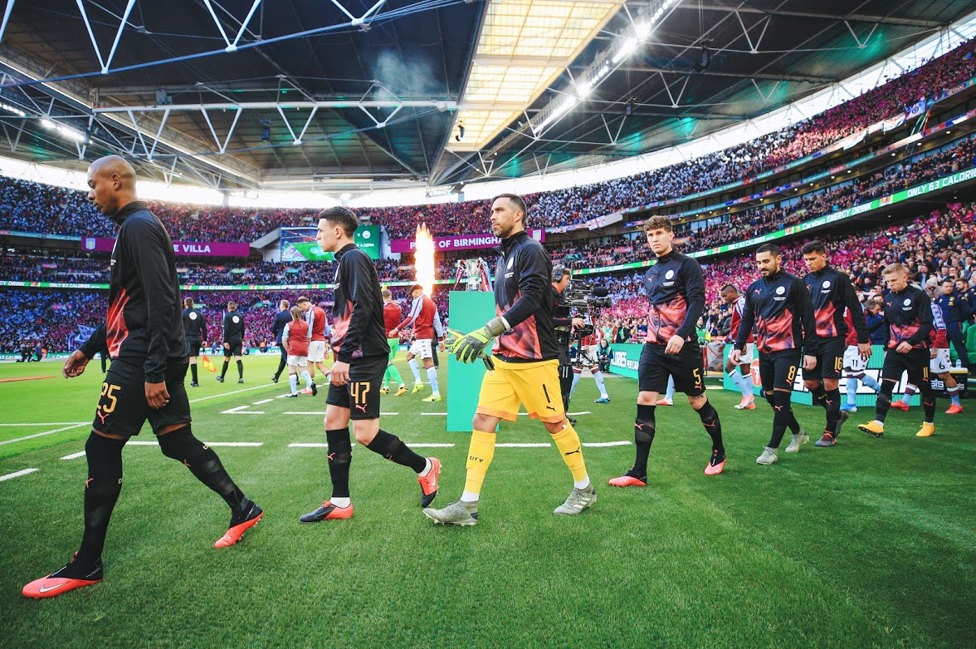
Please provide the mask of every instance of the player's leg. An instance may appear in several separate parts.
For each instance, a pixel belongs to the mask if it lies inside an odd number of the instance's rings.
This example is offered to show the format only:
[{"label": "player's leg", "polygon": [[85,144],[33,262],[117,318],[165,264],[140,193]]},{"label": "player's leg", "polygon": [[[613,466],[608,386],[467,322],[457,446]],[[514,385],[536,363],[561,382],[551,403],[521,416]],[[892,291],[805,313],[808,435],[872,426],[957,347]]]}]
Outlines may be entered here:
[{"label": "player's leg", "polygon": [[328,445],[327,454],[329,473],[332,486],[331,497],[322,503],[320,507],[300,517],[300,522],[307,523],[351,518],[353,514],[349,488],[349,478],[351,462],[351,441],[348,426],[350,418],[349,393],[345,386],[330,384],[326,400],[327,405],[324,421],[324,426]]},{"label": "player's leg", "polygon": [[686,394],[689,402],[699,416],[706,433],[711,437],[711,449],[709,459],[704,470],[705,475],[718,475],[724,470],[726,458],[719,415],[707,398],[704,382],[704,363],[700,347],[696,344],[687,344],[678,355],[677,363],[673,368],[672,378],[676,389]]},{"label": "player's leg", "polygon": [[465,485],[459,500],[441,509],[425,508],[423,514],[438,524],[468,526],[477,524],[480,496],[487,473],[493,459],[496,441],[496,428],[500,420],[515,422],[521,404],[509,380],[507,364],[496,361],[496,370],[484,375],[480,389],[478,405],[472,424],[472,432],[467,455]]},{"label": "player's leg", "polygon": [[349,381],[344,387],[349,393],[350,416],[353,421],[353,431],[357,442],[374,452],[393,462],[410,468],[417,474],[421,489],[421,506],[426,507],[436,496],[440,466],[440,462],[434,457],[427,458],[416,453],[397,436],[380,428],[380,394],[379,389],[386,366],[386,358],[359,361],[350,367]]},{"label": "player's leg", "polygon": [[894,388],[905,371],[909,369],[906,365],[902,356],[893,350],[888,350],[885,355],[881,376],[881,387],[875,404],[875,419],[867,423],[858,425],[858,429],[875,437],[883,436],[885,419],[891,406]]},{"label": "player's leg", "polygon": [[215,547],[226,547],[239,541],[246,530],[258,523],[263,516],[263,510],[247,497],[231,478],[214,450],[192,435],[190,409],[184,383],[187,366],[180,363],[169,363],[166,369],[166,386],[169,393],[169,401],[163,408],[149,411],[148,418],[163,454],[185,465],[197,479],[223,498],[231,510],[231,520],[226,534],[215,543]]},{"label": "player's leg", "polygon": [[514,364],[506,368],[513,389],[529,416],[543,422],[573,478],[573,489],[563,504],[553,511],[558,515],[576,515],[596,502],[596,493],[587,472],[580,439],[572,424],[566,419],[560,394],[557,370],[559,361],[553,360],[538,363]]},{"label": "player's leg", "polygon": [[432,390],[432,395],[423,400],[428,402],[441,401],[437,373],[437,369],[434,364],[432,352],[433,341],[425,340],[422,345],[423,353],[422,360],[428,380]]},{"label": "player's leg", "polygon": [[927,350],[913,350],[907,355],[910,368],[908,374],[909,380],[919,386],[924,416],[924,421],[916,436],[921,437],[929,437],[935,434],[934,418],[936,407],[936,395],[931,386],[929,370],[929,355]]},{"label": "player's leg", "polygon": [[420,368],[417,358],[421,353],[422,349],[420,341],[415,339],[412,343],[407,353],[406,358],[409,367],[414,377],[414,382],[413,393],[418,393],[423,389]]},{"label": "player's leg", "polygon": [[608,484],[619,487],[647,486],[647,468],[649,453],[656,431],[655,409],[660,392],[666,388],[670,375],[664,364],[663,346],[646,343],[643,347],[638,365],[638,394],[634,426],[635,460],[631,468],[621,476],[610,480]]}]

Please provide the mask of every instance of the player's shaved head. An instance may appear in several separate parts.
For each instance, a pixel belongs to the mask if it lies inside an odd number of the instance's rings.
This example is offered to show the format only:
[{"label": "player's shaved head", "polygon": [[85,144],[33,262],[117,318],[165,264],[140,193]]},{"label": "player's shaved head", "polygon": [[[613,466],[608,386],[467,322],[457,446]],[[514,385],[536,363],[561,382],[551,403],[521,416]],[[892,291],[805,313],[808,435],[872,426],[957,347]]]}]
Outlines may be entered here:
[{"label": "player's shaved head", "polygon": [[136,172],[130,163],[120,156],[116,155],[109,155],[98,159],[93,162],[90,167],[90,173],[93,173],[108,176],[117,176],[123,181],[123,185],[134,189],[136,177]]},{"label": "player's shaved head", "polygon": [[116,155],[110,155],[95,160],[88,169],[88,180],[89,192],[88,197],[103,214],[111,217],[118,213],[120,209],[137,200],[135,187],[136,179],[136,173],[131,164],[121,157]]}]

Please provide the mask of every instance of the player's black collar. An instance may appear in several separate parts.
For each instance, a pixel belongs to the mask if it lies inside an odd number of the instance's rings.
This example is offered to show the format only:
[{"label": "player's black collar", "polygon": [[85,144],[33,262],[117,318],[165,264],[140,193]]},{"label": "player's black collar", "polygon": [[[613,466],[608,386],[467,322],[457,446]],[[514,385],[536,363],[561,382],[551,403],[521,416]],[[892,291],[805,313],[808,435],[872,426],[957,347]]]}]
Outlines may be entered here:
[{"label": "player's black collar", "polygon": [[507,255],[508,253],[515,244],[523,239],[528,237],[527,231],[523,230],[513,234],[506,238],[501,240],[501,244],[496,250],[501,254]]},{"label": "player's black collar", "polygon": [[124,206],[120,210],[110,217],[116,224],[120,225],[132,214],[137,211],[148,209],[148,205],[143,201],[133,201]]},{"label": "player's black collar", "polygon": [[356,247],[355,243],[348,243],[335,253],[336,260],[338,260],[345,254]]}]

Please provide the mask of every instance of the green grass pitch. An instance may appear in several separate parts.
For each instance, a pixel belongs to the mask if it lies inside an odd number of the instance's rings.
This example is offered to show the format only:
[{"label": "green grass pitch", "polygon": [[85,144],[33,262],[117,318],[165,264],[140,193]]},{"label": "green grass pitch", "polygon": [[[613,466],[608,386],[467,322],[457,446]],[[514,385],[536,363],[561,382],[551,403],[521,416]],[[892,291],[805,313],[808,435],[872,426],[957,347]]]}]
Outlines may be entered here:
[{"label": "green grass pitch", "polygon": [[[300,526],[297,519],[329,495],[325,449],[289,446],[296,443],[323,443],[324,396],[276,400],[287,388],[268,381],[277,357],[247,357],[245,385],[238,385],[233,365],[224,385],[203,371],[201,388],[191,391],[196,436],[208,442],[259,442],[260,446],[215,448],[234,479],[267,510],[266,518],[232,549],[212,549],[230,519],[224,503],[153,445],[125,448],[125,485],[108,534],[104,582],[48,601],[29,601],[19,594],[23,584],[62,565],[80,542],[85,459],[61,459],[82,452],[102,376],[95,361],[79,380],[60,379],[60,362],[0,365],[0,380],[44,375],[52,378],[0,383],[0,477],[32,467],[38,471],[0,482],[0,647],[762,647],[974,647],[976,642],[972,613],[976,598],[976,434],[971,400],[964,416],[946,417],[940,400],[935,438],[916,439],[920,411],[890,413],[885,439],[868,438],[853,426],[874,416],[864,408],[852,417],[835,449],[817,449],[811,443],[769,468],[754,464],[772,425],[769,407],[737,412],[733,393],[708,391],[722,418],[729,459],[725,474],[710,479],[701,474],[709,453],[708,439],[687,403],[658,409],[648,488],[619,490],[605,484],[632,464],[635,381],[616,377],[608,381],[612,404],[592,404],[597,394],[592,379],[584,379],[573,402],[583,442],[628,442],[622,446],[588,447],[583,451],[600,496],[594,508],[577,517],[556,517],[551,513],[571,489],[570,477],[555,448],[498,448],[485,485],[477,527],[436,528],[421,512],[414,474],[359,447],[354,450],[351,484],[356,513],[352,520]],[[457,499],[463,486],[468,435],[444,432],[444,403],[422,404],[419,395],[383,398],[383,427],[444,462],[437,507]],[[500,431],[499,442],[547,443],[543,426],[524,418]],[[823,411],[799,406],[796,415],[814,439],[822,426]],[[137,440],[154,441],[147,429]]]}]

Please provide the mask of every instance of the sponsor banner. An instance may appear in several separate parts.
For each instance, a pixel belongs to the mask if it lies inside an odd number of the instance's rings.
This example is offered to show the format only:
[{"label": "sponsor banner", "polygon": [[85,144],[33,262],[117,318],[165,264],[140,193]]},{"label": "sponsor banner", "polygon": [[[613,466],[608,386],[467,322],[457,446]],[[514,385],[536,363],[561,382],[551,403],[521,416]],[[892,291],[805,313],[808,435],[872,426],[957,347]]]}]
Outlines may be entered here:
[{"label": "sponsor banner", "polygon": [[[499,239],[490,233],[443,237],[436,237],[434,241],[436,250],[443,251],[491,248],[499,246]],[[400,239],[390,241],[391,253],[406,253],[413,252],[415,245],[415,239]],[[545,242],[545,230],[539,229],[527,229],[529,236],[540,242]]]},{"label": "sponsor banner", "polygon": [[[174,253],[178,256],[207,257],[248,257],[250,253],[250,243],[204,242],[173,242]],[[82,237],[81,242],[82,249],[87,252],[112,252],[116,239],[100,237]]]},{"label": "sponsor banner", "polygon": [[[280,244],[281,261],[285,262],[294,261],[332,261],[334,257],[333,253],[323,251],[317,241],[317,227],[282,227],[280,231],[279,246]],[[354,243],[372,259],[380,259],[380,228],[376,225],[359,225],[354,234]]]},{"label": "sponsor banner", "polygon": [[68,241],[80,241],[82,237],[67,235],[47,234],[10,230],[0,229],[0,236],[7,236],[31,238],[46,240],[50,239]]}]

